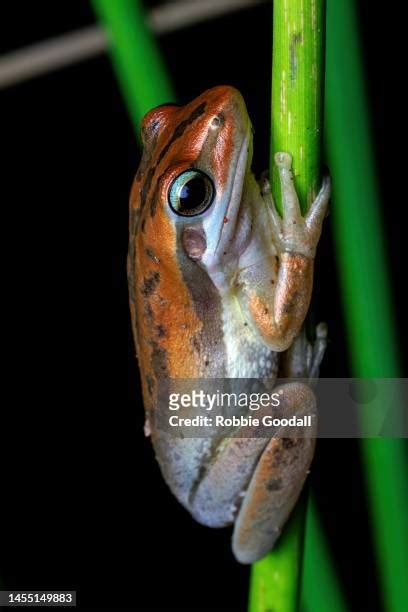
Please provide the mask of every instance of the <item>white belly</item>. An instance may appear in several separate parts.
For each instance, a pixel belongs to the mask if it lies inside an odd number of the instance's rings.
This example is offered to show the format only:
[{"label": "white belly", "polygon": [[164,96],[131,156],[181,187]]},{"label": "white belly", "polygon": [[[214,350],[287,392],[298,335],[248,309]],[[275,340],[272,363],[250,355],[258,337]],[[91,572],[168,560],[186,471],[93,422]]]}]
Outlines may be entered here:
[{"label": "white belly", "polygon": [[279,366],[279,355],[264,344],[244,318],[238,302],[234,296],[223,299],[223,331],[226,354],[226,377],[233,378],[276,378]]}]

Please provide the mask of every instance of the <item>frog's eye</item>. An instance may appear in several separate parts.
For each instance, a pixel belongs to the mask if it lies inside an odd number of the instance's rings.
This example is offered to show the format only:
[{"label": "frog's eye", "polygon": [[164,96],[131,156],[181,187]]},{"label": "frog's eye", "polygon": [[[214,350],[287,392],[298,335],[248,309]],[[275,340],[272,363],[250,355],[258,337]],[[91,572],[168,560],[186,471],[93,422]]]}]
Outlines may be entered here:
[{"label": "frog's eye", "polygon": [[202,213],[209,208],[213,200],[215,192],[213,182],[204,172],[195,169],[191,169],[183,172],[175,178],[170,187],[168,196],[169,204],[173,211],[179,215],[184,216],[194,216]]}]

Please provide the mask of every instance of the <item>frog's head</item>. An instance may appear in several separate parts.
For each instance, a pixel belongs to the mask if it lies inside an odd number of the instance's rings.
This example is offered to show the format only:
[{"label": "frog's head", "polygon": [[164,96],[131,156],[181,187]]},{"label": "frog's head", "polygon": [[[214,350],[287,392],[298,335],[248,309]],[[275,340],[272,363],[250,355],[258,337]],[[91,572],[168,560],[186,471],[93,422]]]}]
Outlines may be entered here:
[{"label": "frog's head", "polygon": [[218,276],[235,261],[247,243],[250,224],[241,205],[245,180],[250,167],[252,155],[252,134],[251,125],[243,98],[237,90],[228,86],[220,86],[207,91],[186,106],[165,105],[152,110],[145,116],[142,126],[144,153],[133,191],[133,199],[140,212],[138,224],[139,238],[143,238],[144,248],[154,246],[155,255],[165,264],[177,255],[178,264],[183,268],[183,261],[195,262],[205,268],[216,284]]}]

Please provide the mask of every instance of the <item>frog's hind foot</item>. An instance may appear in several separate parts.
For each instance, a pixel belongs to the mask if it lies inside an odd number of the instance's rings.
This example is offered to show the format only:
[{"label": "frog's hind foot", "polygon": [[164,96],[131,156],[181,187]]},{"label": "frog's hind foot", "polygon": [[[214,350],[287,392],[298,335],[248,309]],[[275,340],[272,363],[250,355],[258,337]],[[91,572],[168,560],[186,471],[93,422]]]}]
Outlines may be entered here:
[{"label": "frog's hind foot", "polygon": [[269,179],[269,172],[268,170],[264,170],[261,174],[259,178],[258,183],[261,193],[264,197],[272,199],[271,192],[271,185]]},{"label": "frog's hind foot", "polygon": [[319,369],[326,349],[328,332],[326,323],[321,322],[316,326],[315,335],[315,339],[312,344],[307,338],[304,325],[290,347],[282,356],[280,376],[287,378],[306,378],[310,384],[319,377]]},{"label": "frog's hind foot", "polygon": [[315,340],[313,345],[308,344],[312,347],[311,359],[309,364],[308,373],[309,382],[312,382],[319,377],[320,365],[323,359],[327,346],[328,329],[326,323],[321,322],[316,326],[315,335]]}]

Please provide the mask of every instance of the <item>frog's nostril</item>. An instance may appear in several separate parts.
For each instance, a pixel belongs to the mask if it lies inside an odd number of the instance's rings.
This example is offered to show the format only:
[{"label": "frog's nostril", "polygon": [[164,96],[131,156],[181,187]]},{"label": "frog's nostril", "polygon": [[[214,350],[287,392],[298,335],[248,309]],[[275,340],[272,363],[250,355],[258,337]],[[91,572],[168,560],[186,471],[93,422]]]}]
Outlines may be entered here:
[{"label": "frog's nostril", "polygon": [[225,120],[224,117],[225,116],[221,113],[219,113],[219,114],[213,117],[211,121],[211,127],[216,129],[222,126]]}]

